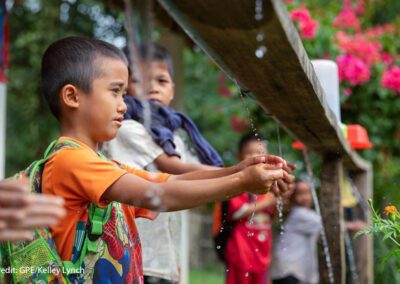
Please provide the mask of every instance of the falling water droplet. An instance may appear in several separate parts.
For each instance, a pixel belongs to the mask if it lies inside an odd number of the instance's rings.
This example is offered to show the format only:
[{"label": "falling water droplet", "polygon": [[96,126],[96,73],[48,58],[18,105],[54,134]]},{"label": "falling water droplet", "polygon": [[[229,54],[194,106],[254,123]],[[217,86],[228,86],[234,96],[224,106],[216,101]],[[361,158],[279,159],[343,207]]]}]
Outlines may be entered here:
[{"label": "falling water droplet", "polygon": [[248,277],[249,275],[249,273],[247,271],[245,274],[245,277]]},{"label": "falling water droplet", "polygon": [[226,272],[229,272],[229,269],[226,269]]},{"label": "falling water droplet", "polygon": [[256,57],[261,59],[262,58],[264,57],[267,51],[267,47],[263,45],[261,46],[259,46],[255,52]]},{"label": "falling water droplet", "polygon": [[217,248],[217,250],[221,249],[221,246],[219,245],[215,248]]},{"label": "falling water droplet", "polygon": [[258,42],[262,42],[264,39],[264,34],[265,33],[261,32],[257,34],[256,39]]},{"label": "falling water droplet", "polygon": [[263,15],[261,13],[257,13],[256,15],[255,13],[255,18],[258,22],[259,21],[263,19]]}]

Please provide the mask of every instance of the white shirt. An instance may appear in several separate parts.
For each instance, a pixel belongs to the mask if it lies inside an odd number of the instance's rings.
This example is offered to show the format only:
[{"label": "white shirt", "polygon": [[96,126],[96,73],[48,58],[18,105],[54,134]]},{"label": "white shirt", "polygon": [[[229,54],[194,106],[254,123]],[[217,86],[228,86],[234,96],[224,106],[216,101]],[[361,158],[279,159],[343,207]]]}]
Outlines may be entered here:
[{"label": "white shirt", "polygon": [[304,207],[293,207],[284,225],[284,231],[275,242],[273,248],[273,257],[270,268],[271,278],[275,280],[291,275],[297,278],[303,283],[319,283],[318,261],[317,248],[317,243],[322,227],[321,218],[316,214],[314,210]]},{"label": "white shirt", "polygon": [[[143,266],[144,275],[157,277],[169,280],[174,282],[179,280],[178,268],[182,266],[180,253],[182,234],[187,234],[187,232],[182,232],[182,225],[183,211],[178,212],[162,213],[153,221],[147,219],[141,218],[135,220],[142,244]],[[162,148],[153,141],[151,137],[142,124],[133,120],[124,120],[121,127],[118,132],[116,138],[104,144],[102,149],[105,154],[115,160],[133,167],[155,172],[157,168],[153,161],[164,152]],[[180,154],[182,162],[200,163],[183,139],[183,131],[178,130],[174,134],[174,140],[176,152]]]},{"label": "white shirt", "polygon": [[103,144],[102,149],[103,153],[108,157],[131,167],[138,169],[143,169],[149,166],[157,157],[163,153],[163,149],[161,148],[155,143],[150,135],[142,124],[134,120],[123,120],[116,137],[112,140]]}]

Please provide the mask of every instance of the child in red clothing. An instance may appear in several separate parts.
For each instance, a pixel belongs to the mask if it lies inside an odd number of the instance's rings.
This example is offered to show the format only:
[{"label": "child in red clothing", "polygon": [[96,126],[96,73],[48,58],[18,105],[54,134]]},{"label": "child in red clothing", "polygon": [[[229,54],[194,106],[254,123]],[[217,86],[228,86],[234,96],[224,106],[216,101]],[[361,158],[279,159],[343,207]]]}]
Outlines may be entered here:
[{"label": "child in red clothing", "polygon": [[[261,284],[268,283],[268,270],[271,258],[272,237],[271,230],[271,219],[275,202],[275,199],[271,193],[257,196],[251,193],[243,193],[243,194],[229,200],[228,211],[228,220],[233,221],[233,227],[225,252],[225,259],[227,270],[226,283],[229,284],[251,284]],[[263,154],[267,154],[266,143],[260,141],[253,133],[242,138],[239,144],[239,156],[240,160],[257,155]]]}]

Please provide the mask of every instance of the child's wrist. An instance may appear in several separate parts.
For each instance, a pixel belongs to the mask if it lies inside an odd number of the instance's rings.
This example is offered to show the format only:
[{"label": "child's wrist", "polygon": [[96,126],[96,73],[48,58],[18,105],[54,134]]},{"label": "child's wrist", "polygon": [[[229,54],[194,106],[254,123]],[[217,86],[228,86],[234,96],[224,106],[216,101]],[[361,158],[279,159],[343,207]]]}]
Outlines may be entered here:
[{"label": "child's wrist", "polygon": [[248,178],[244,171],[242,170],[241,170],[236,173],[235,172],[235,176],[237,176],[238,182],[238,187],[239,193],[241,193],[245,192],[248,187]]}]

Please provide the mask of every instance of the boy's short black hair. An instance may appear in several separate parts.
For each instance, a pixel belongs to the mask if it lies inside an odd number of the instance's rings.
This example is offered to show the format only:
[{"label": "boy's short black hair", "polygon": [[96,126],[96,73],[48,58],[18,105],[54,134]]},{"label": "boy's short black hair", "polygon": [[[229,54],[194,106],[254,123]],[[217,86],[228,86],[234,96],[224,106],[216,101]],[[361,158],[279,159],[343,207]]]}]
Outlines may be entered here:
[{"label": "boy's short black hair", "polygon": [[174,79],[175,74],[174,73],[174,69],[172,57],[169,51],[164,47],[156,43],[152,43],[149,47],[149,45],[144,45],[140,46],[139,51],[139,55],[141,58],[141,60],[150,60],[151,62],[160,61],[166,64],[169,74],[174,81]]},{"label": "boy's short black hair", "polygon": [[43,94],[49,106],[51,111],[56,118],[60,120],[60,104],[59,93],[63,86],[70,83],[89,95],[91,91],[92,83],[94,79],[101,75],[100,71],[94,64],[95,60],[100,56],[111,58],[120,59],[126,63],[128,62],[122,51],[113,45],[97,39],[82,37],[66,37],[51,44],[45,52],[42,58],[41,83]]},{"label": "boy's short black hair", "polygon": [[252,132],[241,137],[241,138],[238,145],[238,152],[241,153],[245,145],[251,142],[258,142],[263,143],[267,148],[267,140],[263,139],[264,138],[259,135]]}]

